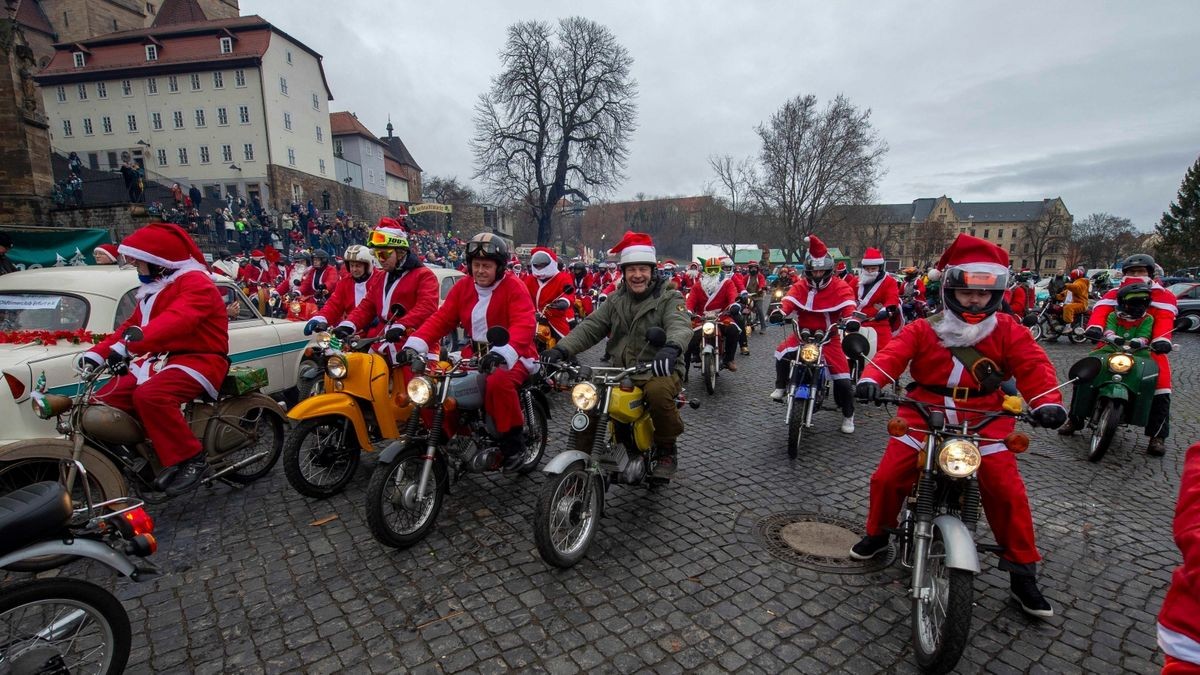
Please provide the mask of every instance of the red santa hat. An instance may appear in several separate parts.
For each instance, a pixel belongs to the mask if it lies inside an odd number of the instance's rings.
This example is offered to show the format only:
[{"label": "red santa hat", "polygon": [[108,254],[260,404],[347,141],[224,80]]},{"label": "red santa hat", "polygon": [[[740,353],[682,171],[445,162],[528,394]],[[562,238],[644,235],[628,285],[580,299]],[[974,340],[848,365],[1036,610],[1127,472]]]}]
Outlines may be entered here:
[{"label": "red santa hat", "polygon": [[877,248],[869,247],[865,250],[861,263],[863,267],[870,266],[881,266],[885,264],[885,261],[882,252]]},{"label": "red santa hat", "polygon": [[622,267],[631,264],[646,264],[654,267],[656,263],[656,254],[652,238],[647,234],[627,231],[620,242],[610,250],[609,255],[618,255],[618,264]]},{"label": "red santa hat", "polygon": [[558,259],[556,254],[552,249],[545,247],[536,247],[532,249],[530,257],[530,264],[533,265],[544,262],[538,254],[543,254],[548,257],[550,262],[557,263]]},{"label": "red santa hat", "polygon": [[847,270],[847,264],[843,261],[838,261],[835,267],[835,271],[839,272],[843,272]]},{"label": "red santa hat", "polygon": [[[118,262],[119,253],[117,246],[110,244],[103,244],[94,248],[93,253],[94,258],[98,264],[110,264]],[[112,262],[103,262],[101,256],[107,256]]]},{"label": "red santa hat", "polygon": [[814,235],[805,236],[805,242],[808,246],[808,258],[805,263],[807,268],[831,270],[834,266],[834,262],[830,256],[828,249],[824,242]]},{"label": "red santa hat", "polygon": [[[128,258],[153,264],[172,270],[208,270],[202,253],[186,231],[174,224],[157,222],[146,225],[125,238],[117,251]],[[261,252],[255,250],[255,254],[261,256]]]},{"label": "red santa hat", "polygon": [[251,259],[261,259],[264,257],[263,250],[256,249],[251,252]]},{"label": "red santa hat", "polygon": [[[956,267],[969,272],[984,272],[1000,275],[1008,275],[1009,257],[1007,252],[1000,247],[983,239],[966,234],[959,234],[952,244],[948,247],[930,272],[930,279],[940,278],[940,273],[951,267]],[[932,274],[936,270],[938,274]]]},{"label": "red santa hat", "polygon": [[402,204],[397,207],[397,219],[402,222],[409,217],[409,213],[407,207]]}]

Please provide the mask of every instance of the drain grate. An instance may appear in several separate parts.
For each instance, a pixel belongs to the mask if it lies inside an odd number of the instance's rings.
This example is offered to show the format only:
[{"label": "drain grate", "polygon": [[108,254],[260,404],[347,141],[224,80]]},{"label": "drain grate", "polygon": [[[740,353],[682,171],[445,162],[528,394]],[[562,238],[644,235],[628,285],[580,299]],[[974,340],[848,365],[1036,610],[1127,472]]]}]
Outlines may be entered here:
[{"label": "drain grate", "polygon": [[772,556],[784,562],[815,571],[839,574],[863,574],[884,569],[893,561],[894,551],[890,546],[888,552],[866,561],[854,560],[847,555],[850,549],[861,537],[860,523],[844,518],[827,514],[807,512],[782,512],[760,518],[754,525],[754,535]]}]

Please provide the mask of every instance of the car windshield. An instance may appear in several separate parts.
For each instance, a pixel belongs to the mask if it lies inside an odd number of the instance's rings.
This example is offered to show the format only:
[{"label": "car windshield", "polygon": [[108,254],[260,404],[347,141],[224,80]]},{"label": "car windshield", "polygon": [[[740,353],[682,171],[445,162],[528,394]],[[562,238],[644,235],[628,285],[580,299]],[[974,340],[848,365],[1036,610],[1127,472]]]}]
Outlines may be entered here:
[{"label": "car windshield", "polygon": [[1181,282],[1169,286],[1167,290],[1174,294],[1178,298],[1197,285],[1195,282]]},{"label": "car windshield", "polygon": [[76,296],[47,292],[11,291],[0,293],[0,331],[33,330],[42,330],[55,331],[61,330],[74,331],[84,328],[87,324],[89,305],[86,300]]}]

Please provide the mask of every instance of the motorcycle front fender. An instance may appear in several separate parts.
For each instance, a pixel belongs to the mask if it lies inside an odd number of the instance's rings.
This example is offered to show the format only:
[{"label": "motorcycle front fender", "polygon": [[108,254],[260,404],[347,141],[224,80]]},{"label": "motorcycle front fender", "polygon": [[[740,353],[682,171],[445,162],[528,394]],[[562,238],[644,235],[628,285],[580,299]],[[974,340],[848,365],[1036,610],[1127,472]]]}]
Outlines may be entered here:
[{"label": "motorcycle front fender", "polygon": [[310,397],[293,406],[288,412],[289,418],[299,421],[321,417],[334,416],[340,416],[349,419],[355,428],[355,433],[360,446],[363,451],[372,451],[372,444],[367,431],[367,427],[364,416],[359,406],[357,399],[345,393],[329,392]]},{"label": "motorcycle front fender", "polygon": [[715,349],[714,345],[710,343],[707,343],[703,346],[702,353],[706,355],[714,353]]},{"label": "motorcycle front fender", "polygon": [[52,540],[36,543],[11,553],[0,558],[0,568],[29,559],[51,555],[68,555],[85,557],[101,562],[124,576],[135,577],[136,567],[131,560],[105,544],[88,539],[76,539],[66,544],[61,540]]},{"label": "motorcycle front fender", "polygon": [[975,574],[980,574],[980,566],[975,542],[970,532],[964,523],[957,518],[949,515],[942,515],[935,518],[932,525],[940,533],[945,549],[945,567],[971,572]]},{"label": "motorcycle front fender", "polygon": [[586,466],[590,460],[590,455],[586,453],[576,450],[567,450],[556,455],[546,466],[544,472],[551,474],[560,474],[573,464],[577,462],[581,462]]},{"label": "motorcycle front fender", "polygon": [[[93,500],[102,501],[128,495],[129,491],[127,481],[116,464],[100,450],[84,444],[80,457],[90,477],[99,485],[101,494],[93,494]],[[43,438],[18,441],[4,446],[0,451],[0,463],[29,459],[47,459],[55,461],[70,459],[74,456],[74,447],[70,438]]]},{"label": "motorcycle front fender", "polygon": [[1109,381],[1098,388],[1098,399],[1104,398],[1125,401],[1130,401],[1130,393],[1128,387],[1121,383]]}]

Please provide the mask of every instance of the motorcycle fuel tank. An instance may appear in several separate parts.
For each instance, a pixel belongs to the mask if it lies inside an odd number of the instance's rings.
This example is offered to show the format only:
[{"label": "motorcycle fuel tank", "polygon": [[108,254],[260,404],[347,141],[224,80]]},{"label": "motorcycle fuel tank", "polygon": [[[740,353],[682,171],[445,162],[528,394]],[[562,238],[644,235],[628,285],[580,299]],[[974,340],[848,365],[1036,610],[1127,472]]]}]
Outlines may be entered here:
[{"label": "motorcycle fuel tank", "polygon": [[132,415],[113,407],[97,404],[88,406],[83,412],[81,418],[81,427],[85,435],[101,442],[122,445],[133,445],[145,439],[145,434],[140,424]]},{"label": "motorcycle fuel tank", "polygon": [[458,408],[464,410],[477,410],[482,409],[486,378],[486,374],[475,372],[464,377],[451,380],[449,395],[457,401]]},{"label": "motorcycle fuel tank", "polygon": [[611,418],[619,423],[631,424],[643,415],[645,409],[642,388],[634,387],[629,391],[625,391],[617,387],[610,388],[609,413]]}]

